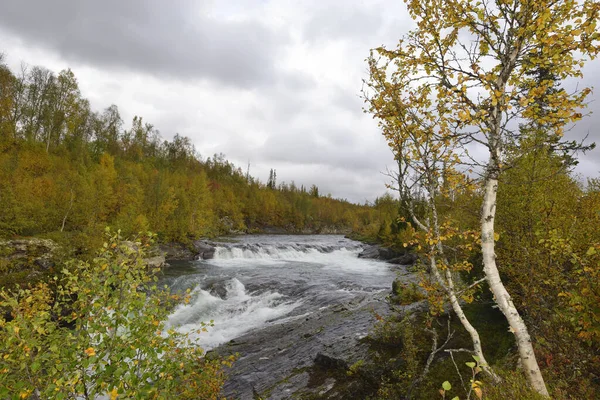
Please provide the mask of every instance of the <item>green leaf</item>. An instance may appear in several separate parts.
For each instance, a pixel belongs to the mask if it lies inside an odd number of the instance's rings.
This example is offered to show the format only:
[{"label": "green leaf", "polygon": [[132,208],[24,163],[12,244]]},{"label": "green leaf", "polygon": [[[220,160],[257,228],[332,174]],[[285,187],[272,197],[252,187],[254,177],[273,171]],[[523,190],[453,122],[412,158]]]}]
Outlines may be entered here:
[{"label": "green leaf", "polygon": [[471,369],[475,368],[476,364],[475,362],[467,362],[465,363],[469,368],[473,368]]},{"label": "green leaf", "polygon": [[31,364],[31,368],[32,372],[37,372],[37,369],[38,371],[40,367],[40,363],[39,362],[35,362]]},{"label": "green leaf", "polygon": [[595,254],[596,254],[596,249],[593,247],[591,247],[587,250],[586,254],[587,256],[591,256]]},{"label": "green leaf", "polygon": [[449,381],[445,381],[444,383],[443,381],[442,388],[447,391],[451,390],[452,387]]},{"label": "green leaf", "polygon": [[477,356],[474,355],[472,356],[475,361],[478,362],[480,361],[480,358]]}]

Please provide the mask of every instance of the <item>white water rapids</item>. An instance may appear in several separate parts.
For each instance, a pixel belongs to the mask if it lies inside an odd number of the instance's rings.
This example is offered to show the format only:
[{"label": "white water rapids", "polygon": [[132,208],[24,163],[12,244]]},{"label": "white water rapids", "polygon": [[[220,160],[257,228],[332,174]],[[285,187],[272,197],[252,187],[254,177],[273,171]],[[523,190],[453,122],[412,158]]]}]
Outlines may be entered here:
[{"label": "white water rapids", "polygon": [[[189,304],[177,307],[169,318],[168,324],[176,329],[196,335],[198,344],[206,350],[211,349],[247,333],[269,325],[304,317],[317,310],[347,301],[360,294],[389,290],[394,275],[386,262],[357,258],[363,245],[339,236],[324,235],[298,236],[277,236],[260,235],[243,237],[237,243],[228,243],[217,247],[214,259],[177,263],[167,270],[166,281],[174,291],[192,289],[192,298]],[[197,335],[195,331],[212,320],[214,325],[205,332]]]}]

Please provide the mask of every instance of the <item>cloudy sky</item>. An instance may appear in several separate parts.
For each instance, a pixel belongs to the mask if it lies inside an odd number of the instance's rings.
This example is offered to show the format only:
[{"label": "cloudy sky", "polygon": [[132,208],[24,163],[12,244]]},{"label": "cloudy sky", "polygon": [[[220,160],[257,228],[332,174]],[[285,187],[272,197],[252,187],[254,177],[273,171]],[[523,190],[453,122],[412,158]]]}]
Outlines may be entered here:
[{"label": "cloudy sky", "polygon": [[[9,65],[16,70],[22,62],[32,65],[41,65],[56,71],[69,67],[77,75],[82,93],[97,111],[116,103],[126,123],[138,114],[159,129],[165,139],[177,133],[190,137],[204,158],[219,152],[244,169],[249,161],[251,174],[265,182],[270,168],[276,168],[278,180],[306,185],[317,184],[321,192],[358,202],[373,199],[384,192],[386,179],[381,172],[393,165],[392,157],[372,118],[362,113],[361,80],[367,76],[365,59],[370,49],[383,44],[391,46],[412,26],[401,0],[174,0],[169,2],[158,0],[54,0],[2,1],[0,5],[0,51],[7,55]],[[573,135],[580,137],[588,133],[593,139],[600,117],[597,101],[590,108],[598,113],[574,127]],[[587,175],[598,175],[600,154],[597,150],[582,160],[577,172]],[[600,78],[594,71],[600,70],[600,64],[597,60],[586,65],[586,84],[591,85]]]}]

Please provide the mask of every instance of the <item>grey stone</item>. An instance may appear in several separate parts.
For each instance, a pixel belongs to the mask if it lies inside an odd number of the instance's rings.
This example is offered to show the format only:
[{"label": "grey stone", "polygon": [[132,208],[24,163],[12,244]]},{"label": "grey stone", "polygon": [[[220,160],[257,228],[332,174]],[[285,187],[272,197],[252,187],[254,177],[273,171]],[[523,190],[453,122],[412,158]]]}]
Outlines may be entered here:
[{"label": "grey stone", "polygon": [[406,254],[386,261],[393,264],[402,265],[411,265],[415,263],[418,259],[417,255],[413,253],[408,253]]},{"label": "grey stone", "polygon": [[388,261],[408,254],[404,252],[399,252],[389,248],[383,247],[379,245],[370,245],[361,252],[358,256],[360,258],[379,259]]},{"label": "grey stone", "polygon": [[164,253],[166,260],[174,260],[191,261],[197,259],[197,253],[191,250],[183,244],[174,242],[172,243],[165,243],[158,246],[159,250]]},{"label": "grey stone", "polygon": [[215,251],[216,250],[215,245],[207,241],[198,241],[194,242],[194,248],[197,253],[196,257],[202,259],[211,259],[214,257]]},{"label": "grey stone", "polygon": [[314,360],[314,364],[322,368],[327,369],[336,369],[347,370],[348,366],[347,362],[342,359],[329,356],[320,352],[319,352]]}]

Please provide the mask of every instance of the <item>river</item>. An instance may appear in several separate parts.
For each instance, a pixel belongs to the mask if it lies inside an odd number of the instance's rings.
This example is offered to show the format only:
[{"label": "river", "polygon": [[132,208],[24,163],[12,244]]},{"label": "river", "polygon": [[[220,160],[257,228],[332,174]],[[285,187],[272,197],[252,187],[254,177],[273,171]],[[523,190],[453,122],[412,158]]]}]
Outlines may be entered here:
[{"label": "river", "polygon": [[194,332],[204,323],[213,322],[206,332],[196,337],[197,343],[205,350],[214,350],[220,353],[237,352],[241,357],[232,370],[225,388],[229,398],[286,398],[306,386],[308,378],[294,372],[312,363],[319,353],[334,357],[344,356],[348,362],[353,362],[352,355],[359,346],[358,341],[367,334],[374,321],[373,310],[385,312],[385,299],[399,268],[383,261],[358,258],[364,244],[335,235],[248,235],[218,245],[213,259],[188,262],[173,262],[165,272],[164,280],[175,292],[191,289],[192,297],[190,303],[176,308],[167,321],[170,326],[183,331]]}]

